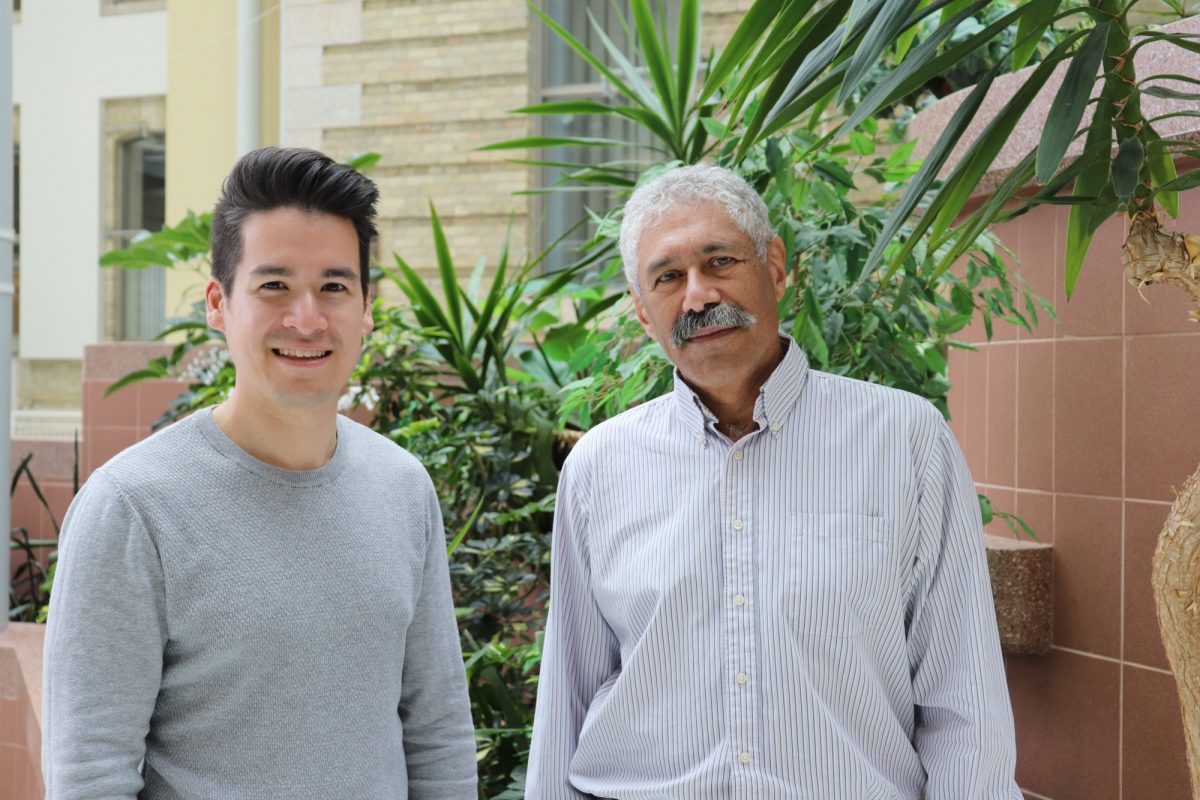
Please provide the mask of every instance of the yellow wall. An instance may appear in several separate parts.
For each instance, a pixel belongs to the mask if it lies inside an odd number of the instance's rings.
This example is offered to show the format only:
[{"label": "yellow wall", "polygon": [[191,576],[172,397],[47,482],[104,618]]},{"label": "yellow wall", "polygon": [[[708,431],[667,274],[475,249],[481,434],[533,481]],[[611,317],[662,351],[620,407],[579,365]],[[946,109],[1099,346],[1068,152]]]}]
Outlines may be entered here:
[{"label": "yellow wall", "polygon": [[263,145],[278,145],[280,141],[279,131],[280,127],[280,27],[279,8],[282,0],[262,0],[262,92],[261,125]]},{"label": "yellow wall", "polygon": [[[173,223],[183,218],[189,210],[209,211],[216,202],[222,180],[236,160],[237,102],[237,0],[168,0],[168,79],[166,127],[166,218]],[[279,0],[262,0],[262,131],[264,144],[277,144],[279,125]],[[186,311],[192,302],[201,296],[202,278],[188,270],[169,271],[166,284],[166,310],[169,317]]]}]

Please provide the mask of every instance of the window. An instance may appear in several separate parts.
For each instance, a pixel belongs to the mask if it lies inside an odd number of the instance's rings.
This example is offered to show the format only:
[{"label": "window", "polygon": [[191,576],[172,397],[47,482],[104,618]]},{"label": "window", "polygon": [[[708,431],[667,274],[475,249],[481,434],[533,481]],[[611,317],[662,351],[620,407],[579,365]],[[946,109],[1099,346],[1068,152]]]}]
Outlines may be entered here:
[{"label": "window", "polygon": [[[121,143],[119,155],[119,178],[120,205],[118,213],[119,230],[109,232],[113,247],[125,247],[140,231],[158,231],[163,227],[165,215],[165,143],[162,134],[147,134]],[[149,267],[138,270],[120,270],[116,337],[127,340],[146,340],[154,338],[162,331],[165,321],[165,275],[163,267]]]},{"label": "window", "polygon": [[[541,101],[584,99],[611,102],[617,97],[593,68],[581,59],[546,26],[540,25],[542,38]],[[615,45],[628,55],[637,51],[636,33],[629,32],[616,8],[627,5],[609,0],[545,0],[545,11],[617,71],[592,23],[592,18]],[[613,191],[599,188],[544,195],[542,201],[542,246],[548,245],[587,215],[586,209],[602,212],[619,200]],[[611,116],[583,115],[572,117],[555,116],[545,118],[543,132],[546,136],[576,136],[648,143],[654,138],[634,122]],[[598,148],[555,148],[544,150],[540,160],[555,162],[598,163],[646,159],[649,155],[639,147],[602,147]],[[589,240],[594,231],[591,227],[581,227],[559,247],[548,262],[548,269],[561,268],[576,258],[575,248]],[[541,185],[550,186],[566,173],[565,168],[542,168]],[[666,0],[667,24],[674,27],[678,16],[678,0]]]},{"label": "window", "polygon": [[161,11],[166,10],[166,0],[100,0],[102,16],[133,13],[143,13]]}]

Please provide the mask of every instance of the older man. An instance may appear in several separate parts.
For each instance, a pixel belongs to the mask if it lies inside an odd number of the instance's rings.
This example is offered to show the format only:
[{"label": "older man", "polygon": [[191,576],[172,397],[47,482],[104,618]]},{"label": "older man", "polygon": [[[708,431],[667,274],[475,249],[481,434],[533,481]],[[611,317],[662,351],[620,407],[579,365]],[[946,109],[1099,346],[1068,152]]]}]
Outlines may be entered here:
[{"label": "older man", "polygon": [[824,800],[1016,800],[1013,723],[1000,656],[973,482],[952,435],[935,407],[915,395],[810,370],[796,343],[779,333],[777,304],[786,288],[785,247],[771,229],[764,203],[743,180],[723,168],[693,165],[668,172],[637,189],[626,206],[619,243],[638,318],[676,366],[674,392],[599,425],[578,443],[563,472],[554,527],[553,585],[527,788],[529,798],[810,798]]}]

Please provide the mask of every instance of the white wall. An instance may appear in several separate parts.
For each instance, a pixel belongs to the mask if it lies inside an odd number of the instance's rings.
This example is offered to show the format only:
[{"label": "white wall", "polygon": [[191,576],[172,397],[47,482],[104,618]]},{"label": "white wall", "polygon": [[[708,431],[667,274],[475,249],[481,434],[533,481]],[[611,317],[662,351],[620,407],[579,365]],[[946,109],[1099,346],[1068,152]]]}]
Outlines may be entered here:
[{"label": "white wall", "polygon": [[21,179],[20,184],[21,314],[20,357],[32,359],[82,359],[84,345],[99,339],[101,224],[101,118],[104,99],[165,95],[167,84],[166,11],[101,17],[99,0],[39,0],[22,4],[21,21],[13,28],[14,102],[20,106]]}]

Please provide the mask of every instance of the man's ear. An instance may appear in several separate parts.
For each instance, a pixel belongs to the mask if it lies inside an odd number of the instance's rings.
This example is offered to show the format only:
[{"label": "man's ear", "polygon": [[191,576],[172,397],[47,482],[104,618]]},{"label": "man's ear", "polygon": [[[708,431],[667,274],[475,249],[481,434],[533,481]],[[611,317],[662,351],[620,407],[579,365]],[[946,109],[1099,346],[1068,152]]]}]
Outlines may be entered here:
[{"label": "man's ear", "polygon": [[633,302],[637,318],[646,334],[656,341],[657,339],[648,317],[645,311],[644,303],[641,297],[631,285],[629,289],[631,298]]},{"label": "man's ear", "polygon": [[374,322],[372,312],[372,303],[371,290],[368,288],[364,301],[364,312],[362,324],[361,336],[364,337],[372,331],[374,327]]},{"label": "man's ear", "polygon": [[776,235],[769,245],[767,253],[767,262],[771,275],[775,291],[776,301],[782,299],[786,289],[787,280],[786,261],[786,248],[780,236]]},{"label": "man's ear", "polygon": [[227,301],[223,288],[217,280],[210,278],[206,284],[205,291],[206,321],[208,325],[215,330],[225,332],[225,309]]}]

